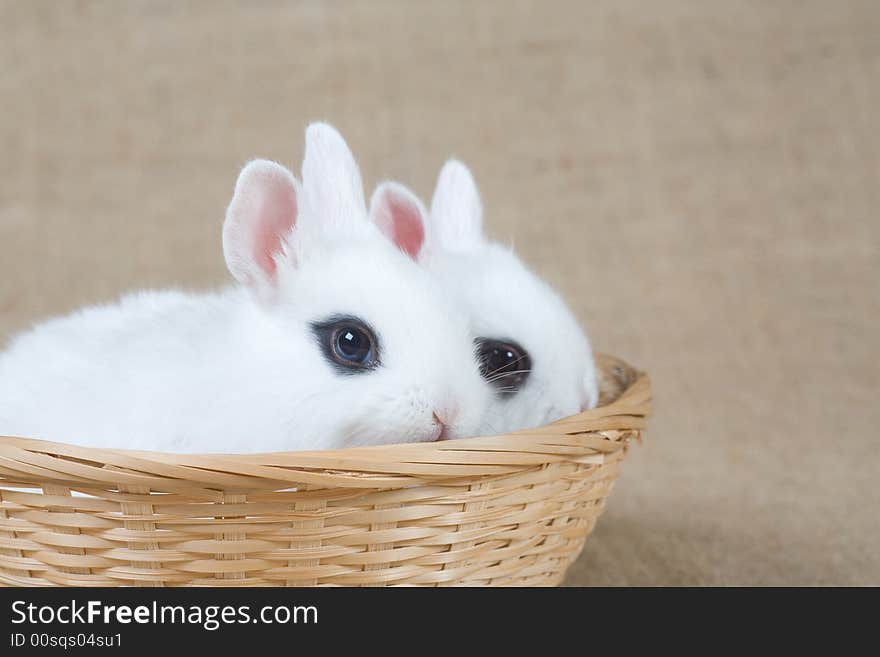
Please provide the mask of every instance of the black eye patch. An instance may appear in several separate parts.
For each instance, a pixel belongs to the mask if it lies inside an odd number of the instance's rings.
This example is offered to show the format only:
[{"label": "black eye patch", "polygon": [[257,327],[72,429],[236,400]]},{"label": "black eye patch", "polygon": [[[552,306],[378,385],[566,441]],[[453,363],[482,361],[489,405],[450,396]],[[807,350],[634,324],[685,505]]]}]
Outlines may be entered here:
[{"label": "black eye patch", "polygon": [[380,350],[378,337],[373,329],[365,322],[354,316],[337,315],[320,322],[312,322],[312,329],[319,347],[327,361],[339,372],[345,374],[356,374],[370,371],[380,366]]},{"label": "black eye patch", "polygon": [[525,384],[531,372],[532,366],[530,357],[527,351],[517,343],[512,341],[487,338],[477,338],[475,342],[482,377],[488,382],[502,395],[509,396],[516,394]]}]

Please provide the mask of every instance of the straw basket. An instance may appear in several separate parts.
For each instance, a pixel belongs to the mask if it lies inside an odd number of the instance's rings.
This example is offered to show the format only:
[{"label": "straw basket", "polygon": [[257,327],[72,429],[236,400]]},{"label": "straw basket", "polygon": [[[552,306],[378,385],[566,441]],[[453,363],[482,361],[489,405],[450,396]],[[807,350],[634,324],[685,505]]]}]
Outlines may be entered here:
[{"label": "straw basket", "polygon": [[88,448],[21,438],[0,438],[0,584],[32,586],[140,586],[479,585],[558,585],[596,523],[632,438],[639,438],[651,400],[648,377],[634,373],[615,402],[537,429],[502,436],[341,450],[238,455],[183,455]]}]

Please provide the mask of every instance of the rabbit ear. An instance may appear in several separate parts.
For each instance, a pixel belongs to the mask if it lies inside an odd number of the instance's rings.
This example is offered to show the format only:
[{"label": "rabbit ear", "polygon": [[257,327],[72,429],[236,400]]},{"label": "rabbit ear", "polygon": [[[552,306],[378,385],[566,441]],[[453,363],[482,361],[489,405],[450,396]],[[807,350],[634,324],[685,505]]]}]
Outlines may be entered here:
[{"label": "rabbit ear", "polygon": [[308,208],[310,220],[314,214],[316,220],[328,228],[349,228],[356,223],[365,223],[366,211],[362,182],[359,170],[352,154],[342,136],[330,125],[323,123],[313,123],[307,127],[305,137],[305,154],[302,168],[304,205]]},{"label": "rabbit ear", "polygon": [[431,206],[430,232],[432,240],[436,240],[439,247],[451,250],[469,250],[477,247],[483,243],[482,226],[482,208],[478,190],[472,175],[468,168],[458,160],[450,159],[444,165],[439,175]]},{"label": "rabbit ear", "polygon": [[241,283],[250,287],[260,287],[274,283],[278,256],[283,252],[286,238],[292,231],[299,213],[299,198],[301,194],[298,182],[289,170],[277,163],[265,160],[254,160],[246,165],[240,173],[232,200],[227,210],[223,230],[223,249],[228,268],[234,277]]},{"label": "rabbit ear", "polygon": [[370,219],[392,242],[413,259],[417,259],[424,243],[426,210],[419,199],[403,185],[391,181],[381,183],[373,193],[370,204]]}]

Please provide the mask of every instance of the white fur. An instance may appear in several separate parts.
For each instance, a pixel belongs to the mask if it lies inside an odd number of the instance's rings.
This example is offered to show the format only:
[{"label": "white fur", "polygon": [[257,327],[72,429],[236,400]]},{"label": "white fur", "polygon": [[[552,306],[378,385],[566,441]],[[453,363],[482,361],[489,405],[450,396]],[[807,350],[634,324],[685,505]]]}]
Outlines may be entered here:
[{"label": "white fur", "polygon": [[[231,272],[246,284],[206,295],[171,291],[134,293],[111,305],[87,308],[72,315],[46,322],[16,339],[0,357],[0,433],[86,445],[184,452],[244,452],[331,448],[353,445],[434,440],[440,431],[434,413],[447,424],[449,438],[475,434],[489,397],[476,366],[469,326],[430,275],[383,237],[367,219],[358,169],[342,138],[331,127],[320,124],[308,127],[302,191],[290,173],[274,163],[256,162],[245,167],[227,216],[224,247]],[[371,325],[379,335],[381,366],[367,373],[341,374],[327,363],[317,344],[310,324],[336,314],[354,315]],[[295,226],[272,255],[278,270],[268,270],[252,259],[254,239],[246,227],[261,225],[260,206],[253,199],[279,198],[292,189],[297,198]]]},{"label": "white fur", "polygon": [[426,267],[452,292],[468,314],[476,337],[514,340],[530,353],[532,372],[521,390],[511,397],[494,394],[479,433],[499,433],[538,426],[595,406],[598,399],[598,384],[590,344],[567,305],[551,287],[528,269],[512,250],[486,240],[482,233],[482,209],[476,185],[467,166],[450,159],[441,171],[432,202],[425,246],[421,258]]}]

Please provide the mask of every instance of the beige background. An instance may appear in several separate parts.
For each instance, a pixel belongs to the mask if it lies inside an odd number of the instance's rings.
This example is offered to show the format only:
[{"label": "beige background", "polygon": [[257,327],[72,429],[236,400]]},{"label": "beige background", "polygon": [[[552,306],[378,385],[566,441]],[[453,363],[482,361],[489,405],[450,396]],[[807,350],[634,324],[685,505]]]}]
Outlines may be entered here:
[{"label": "beige background", "polygon": [[880,130],[880,2],[701,2],[357,2],[307,3],[35,2],[1,0],[0,13],[0,336],[7,336],[35,320],[141,286],[210,286],[226,280],[218,230],[240,164],[257,155],[299,165],[304,124],[318,118],[334,122],[348,138],[370,187],[382,177],[399,178],[427,197],[441,163],[452,153],[470,163],[482,188],[490,231],[500,239],[513,239],[526,259],[565,293],[600,349],[626,357],[654,376],[656,413],[644,446],[634,450],[601,522],[569,577],[570,584],[880,584],[880,500],[878,326],[880,315]]}]

